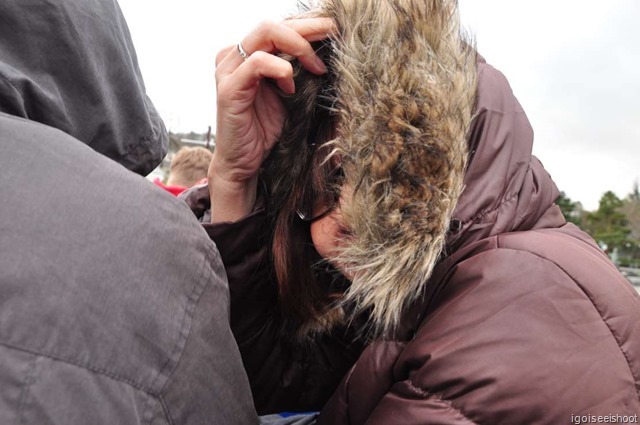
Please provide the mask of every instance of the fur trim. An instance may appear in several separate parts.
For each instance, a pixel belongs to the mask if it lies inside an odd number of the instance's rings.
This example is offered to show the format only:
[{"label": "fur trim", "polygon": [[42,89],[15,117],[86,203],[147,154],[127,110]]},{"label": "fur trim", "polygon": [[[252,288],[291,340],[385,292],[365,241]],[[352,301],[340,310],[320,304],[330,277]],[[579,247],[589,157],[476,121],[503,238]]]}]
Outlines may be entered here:
[{"label": "fur trim", "polygon": [[342,209],[343,219],[354,236],[343,248],[337,262],[347,264],[354,278],[343,302],[355,304],[357,311],[370,310],[372,330],[375,335],[388,335],[398,324],[404,308],[420,294],[442,251],[451,216],[462,190],[467,158],[467,135],[471,124],[476,92],[476,54],[472,43],[460,33],[457,2],[444,0],[385,0],[373,1],[351,0],[329,0],[324,7],[337,23],[340,37],[334,45],[333,67],[337,76],[336,91],[339,135],[333,143],[342,160],[345,176],[345,186],[353,188],[353,197]]},{"label": "fur trim", "polygon": [[[337,24],[338,34],[331,43],[329,66],[334,77],[330,92],[333,98],[331,108],[337,129],[337,137],[330,142],[330,151],[341,157],[347,191],[353,195],[342,206],[343,220],[353,237],[341,243],[340,255],[332,260],[347,266],[354,278],[340,305],[349,305],[353,316],[366,312],[370,317],[370,336],[389,336],[398,325],[404,308],[419,296],[441,254],[452,213],[462,190],[467,157],[467,134],[470,128],[476,93],[476,53],[472,42],[460,32],[457,2],[453,0],[326,0],[311,14],[332,17]],[[299,138],[297,160],[290,140],[277,147],[276,162],[283,164],[310,164],[308,148],[301,148]],[[283,133],[286,139],[296,133],[294,122]],[[281,179],[274,186],[282,192],[288,183]],[[319,99],[308,99],[304,104],[317,103]],[[306,91],[302,88],[297,97],[304,97]]]}]

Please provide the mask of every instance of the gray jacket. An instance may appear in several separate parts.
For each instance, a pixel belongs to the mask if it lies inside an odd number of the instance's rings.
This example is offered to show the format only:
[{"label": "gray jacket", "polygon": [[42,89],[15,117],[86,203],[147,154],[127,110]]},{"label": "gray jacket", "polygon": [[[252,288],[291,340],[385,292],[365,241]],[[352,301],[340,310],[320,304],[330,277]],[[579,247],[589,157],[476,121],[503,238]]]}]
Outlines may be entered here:
[{"label": "gray jacket", "polygon": [[146,95],[125,21],[114,0],[2,0],[0,10],[0,424],[250,424],[258,422],[237,347],[229,328],[228,290],[225,272],[216,248],[186,206],[130,170],[145,174],[161,160],[166,146],[166,130]]}]

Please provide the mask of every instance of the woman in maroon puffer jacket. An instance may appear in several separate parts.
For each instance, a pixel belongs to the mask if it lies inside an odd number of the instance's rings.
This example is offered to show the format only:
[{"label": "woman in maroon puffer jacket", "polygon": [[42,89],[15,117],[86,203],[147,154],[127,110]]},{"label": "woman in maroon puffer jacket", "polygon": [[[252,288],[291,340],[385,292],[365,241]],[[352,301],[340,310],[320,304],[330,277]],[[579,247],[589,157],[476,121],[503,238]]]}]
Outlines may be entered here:
[{"label": "woman in maroon puffer jacket", "polygon": [[[531,150],[534,132],[503,75],[478,57],[471,43],[460,35],[455,1],[327,0],[303,19],[264,25],[219,55],[217,144],[206,187],[190,192],[186,198],[221,252],[231,284],[232,326],[241,350],[259,412],[320,409],[345,373],[346,377],[320,414],[319,424],[502,423],[570,423],[573,415],[632,415],[640,413],[640,298],[588,235],[566,222],[554,201],[560,193]],[[371,342],[347,374],[365,342]]]}]

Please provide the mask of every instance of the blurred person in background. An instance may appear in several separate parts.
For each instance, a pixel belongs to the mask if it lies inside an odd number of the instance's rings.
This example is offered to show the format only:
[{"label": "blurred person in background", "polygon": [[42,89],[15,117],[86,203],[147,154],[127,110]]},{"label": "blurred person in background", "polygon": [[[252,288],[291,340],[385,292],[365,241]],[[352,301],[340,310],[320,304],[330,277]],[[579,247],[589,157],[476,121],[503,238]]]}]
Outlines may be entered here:
[{"label": "blurred person in background", "polygon": [[198,184],[206,183],[208,168],[212,157],[212,153],[208,149],[200,147],[183,147],[177,151],[171,160],[170,169],[166,184],[162,183],[159,178],[154,179],[154,183],[176,196],[183,192],[187,189]]}]

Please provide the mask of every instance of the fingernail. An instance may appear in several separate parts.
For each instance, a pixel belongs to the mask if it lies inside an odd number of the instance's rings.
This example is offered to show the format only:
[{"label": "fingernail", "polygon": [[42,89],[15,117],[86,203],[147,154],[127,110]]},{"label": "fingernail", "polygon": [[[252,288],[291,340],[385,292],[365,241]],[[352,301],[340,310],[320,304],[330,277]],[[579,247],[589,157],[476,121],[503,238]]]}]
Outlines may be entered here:
[{"label": "fingernail", "polygon": [[321,71],[322,74],[327,73],[327,69],[326,66],[322,60],[316,55],[314,59],[315,63],[320,71]]}]

